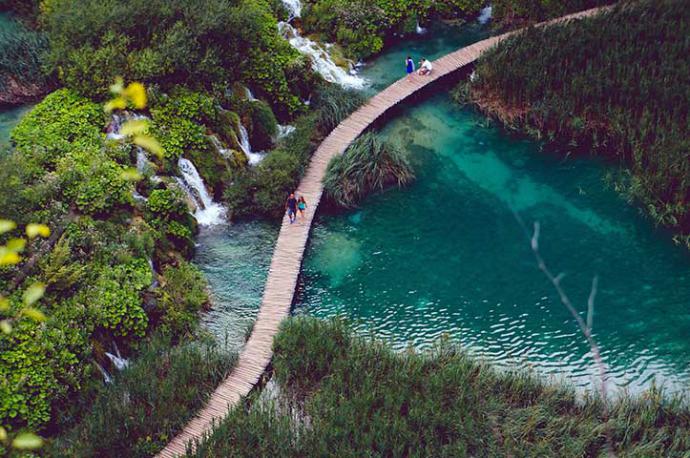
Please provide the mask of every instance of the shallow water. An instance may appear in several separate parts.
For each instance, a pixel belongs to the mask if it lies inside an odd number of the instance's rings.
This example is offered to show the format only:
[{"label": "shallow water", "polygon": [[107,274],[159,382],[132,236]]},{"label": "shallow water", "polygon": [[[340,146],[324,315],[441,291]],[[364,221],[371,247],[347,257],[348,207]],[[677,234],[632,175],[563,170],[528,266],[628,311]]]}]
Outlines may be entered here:
[{"label": "shallow water", "polygon": [[357,211],[322,217],[316,226],[306,258],[297,311],[321,317],[345,316],[353,320],[357,329],[389,341],[396,347],[428,348],[443,334],[461,343],[472,352],[503,367],[528,367],[552,376],[564,375],[580,386],[588,386],[595,371],[582,337],[551,285],[538,269],[520,218],[531,232],[532,222],[541,222],[541,252],[553,271],[567,273],[562,285],[580,310],[585,310],[593,275],[600,276],[594,318],[594,331],[603,351],[613,384],[635,391],[648,386],[653,377],[674,391],[686,386],[690,369],[690,263],[686,251],[673,245],[668,234],[656,229],[602,183],[606,168],[591,158],[569,159],[543,152],[537,142],[516,138],[495,127],[482,127],[482,117],[454,105],[446,95],[438,95],[398,116],[385,127],[384,135],[407,151],[419,178],[413,186],[371,197]]},{"label": "shallow water", "polygon": [[[20,105],[22,106],[6,107],[0,106],[0,154],[10,143],[10,135],[11,131],[18,123],[21,119],[30,109],[34,105]],[[0,30],[7,29],[11,27],[13,21],[7,13],[0,12]]]}]

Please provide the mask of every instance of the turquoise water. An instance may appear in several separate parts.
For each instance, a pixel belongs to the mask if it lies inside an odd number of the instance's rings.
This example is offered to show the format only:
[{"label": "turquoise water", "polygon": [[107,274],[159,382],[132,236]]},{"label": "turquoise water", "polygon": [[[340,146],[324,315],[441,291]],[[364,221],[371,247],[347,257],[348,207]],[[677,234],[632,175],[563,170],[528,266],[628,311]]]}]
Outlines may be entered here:
[{"label": "turquoise water", "polygon": [[600,276],[593,328],[604,354],[612,384],[634,391],[648,386],[652,377],[675,391],[686,387],[690,370],[690,262],[686,252],[672,244],[668,235],[658,230],[601,183],[606,168],[590,159],[568,159],[541,151],[538,143],[512,137],[496,127],[482,127],[482,117],[454,105],[446,95],[439,95],[399,115],[383,131],[387,138],[404,148],[414,165],[419,179],[412,186],[368,198],[358,211],[322,216],[314,230],[303,271],[297,311],[321,317],[344,316],[353,320],[357,329],[389,341],[396,347],[428,348],[443,334],[463,344],[469,351],[504,367],[527,367],[554,377],[567,376],[575,385],[588,386],[596,373],[581,335],[551,285],[537,267],[520,219],[530,228],[535,220],[541,224],[541,253],[553,271],[566,273],[562,284],[578,308],[584,311],[593,275]]},{"label": "turquoise water", "polygon": [[[451,103],[447,96],[438,95],[402,113],[385,127],[384,134],[407,152],[419,176],[414,185],[368,198],[358,211],[319,216],[308,251],[296,301],[296,311],[321,317],[348,316],[360,332],[375,335],[397,347],[429,348],[442,334],[462,343],[470,352],[493,361],[498,367],[527,367],[556,378],[567,377],[579,386],[589,386],[594,372],[587,349],[573,321],[536,265],[520,220],[529,228],[537,220],[542,226],[541,251],[553,271],[567,273],[562,284],[580,310],[584,309],[593,275],[600,276],[593,326],[616,386],[634,391],[649,386],[653,378],[675,391],[687,388],[690,361],[690,259],[683,249],[673,246],[667,233],[654,227],[601,182],[607,167],[591,159],[572,159],[541,151],[539,143],[511,136],[496,127],[484,127],[482,118]],[[196,261],[209,278],[214,297],[214,310],[205,318],[209,328],[239,345],[246,326],[256,316],[278,226],[255,223],[201,231]],[[396,45],[363,68],[361,74],[370,81],[369,93],[376,92],[403,75],[405,56],[434,58],[481,38],[486,31],[474,25],[460,29],[440,28],[419,39]]]},{"label": "turquoise water", "polygon": [[[25,114],[29,111],[32,105],[21,105],[23,106],[11,107],[4,107],[0,106],[0,153],[10,144],[10,133],[23,116]],[[10,28],[13,21],[7,13],[0,12],[0,29]]]}]

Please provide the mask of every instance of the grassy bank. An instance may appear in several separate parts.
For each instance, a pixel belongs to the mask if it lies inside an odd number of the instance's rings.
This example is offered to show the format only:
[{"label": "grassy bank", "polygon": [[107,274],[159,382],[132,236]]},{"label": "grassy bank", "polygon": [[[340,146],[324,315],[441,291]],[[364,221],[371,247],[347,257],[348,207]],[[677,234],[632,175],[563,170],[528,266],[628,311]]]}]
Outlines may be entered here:
[{"label": "grassy bank", "polygon": [[456,348],[442,344],[430,353],[394,352],[384,345],[355,337],[342,323],[321,321],[310,318],[295,318],[285,323],[275,342],[274,375],[287,396],[302,414],[294,417],[287,409],[270,404],[256,405],[249,412],[237,409],[191,457],[252,456],[572,456],[604,456],[608,429],[614,451],[620,456],[686,456],[690,451],[690,409],[679,401],[664,399],[659,392],[649,392],[637,399],[622,399],[610,405],[610,418],[605,422],[601,402],[591,397],[578,400],[572,390],[562,386],[547,384],[524,372],[499,373],[483,363],[468,357]]},{"label": "grassy bank", "polygon": [[678,242],[690,245],[690,178],[688,106],[690,41],[680,38],[690,35],[690,10],[685,2],[675,0],[643,1],[622,2],[611,12],[593,18],[545,28],[531,29],[502,43],[481,58],[471,82],[462,83],[455,93],[460,100],[475,103],[484,111],[511,126],[567,151],[598,155],[620,164],[621,172],[612,175],[610,181],[629,201],[638,204],[656,223],[671,228]]}]

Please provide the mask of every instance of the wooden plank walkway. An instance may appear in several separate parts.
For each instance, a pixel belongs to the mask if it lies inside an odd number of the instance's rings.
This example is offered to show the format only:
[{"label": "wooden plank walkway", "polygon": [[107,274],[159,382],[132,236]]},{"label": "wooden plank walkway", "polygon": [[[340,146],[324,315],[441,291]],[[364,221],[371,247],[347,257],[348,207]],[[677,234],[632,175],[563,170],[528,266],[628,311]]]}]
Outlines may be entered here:
[{"label": "wooden plank walkway", "polygon": [[[252,333],[241,352],[237,365],[211,396],[207,404],[157,456],[161,458],[172,458],[186,454],[186,444],[196,439],[201,439],[211,431],[213,424],[222,420],[233,406],[249,393],[259,380],[272,358],[272,342],[282,320],[289,316],[305,249],[315,212],[323,192],[322,180],[330,160],[337,155],[342,154],[353,141],[386,112],[421,89],[475,61],[487,49],[516,32],[512,32],[483,40],[447,55],[433,62],[433,71],[431,75],[400,79],[372,98],[340,124],[327,136],[315,152],[297,191],[311,205],[304,220],[291,225],[286,216],[283,220],[270,267],[261,305]],[[538,25],[565,21],[592,15],[601,10],[596,8],[552,20]]]}]

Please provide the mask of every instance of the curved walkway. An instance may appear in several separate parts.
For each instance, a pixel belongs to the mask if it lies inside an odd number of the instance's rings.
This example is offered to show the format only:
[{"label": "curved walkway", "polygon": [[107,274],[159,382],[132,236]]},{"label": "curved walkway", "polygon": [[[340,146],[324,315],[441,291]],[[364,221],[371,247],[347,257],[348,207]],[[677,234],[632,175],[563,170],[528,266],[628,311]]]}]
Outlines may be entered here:
[{"label": "curved walkway", "polygon": [[[312,157],[309,167],[299,186],[297,193],[304,196],[310,207],[305,219],[292,225],[285,216],[277,240],[261,305],[253,330],[239,357],[238,363],[231,373],[217,388],[206,405],[166,447],[156,456],[170,458],[185,454],[186,444],[195,439],[200,439],[212,429],[213,424],[222,420],[233,406],[249,393],[262,376],[272,357],[272,342],[282,320],[289,315],[306,245],[314,215],[323,193],[322,180],[329,162],[334,156],[342,154],[353,141],[386,112],[421,89],[477,60],[482,53],[515,32],[511,32],[483,40],[447,55],[433,62],[433,73],[429,76],[417,76],[399,80],[372,98],[340,124],[325,138]],[[566,16],[540,24],[544,25],[593,15],[600,10],[595,8]]]}]

